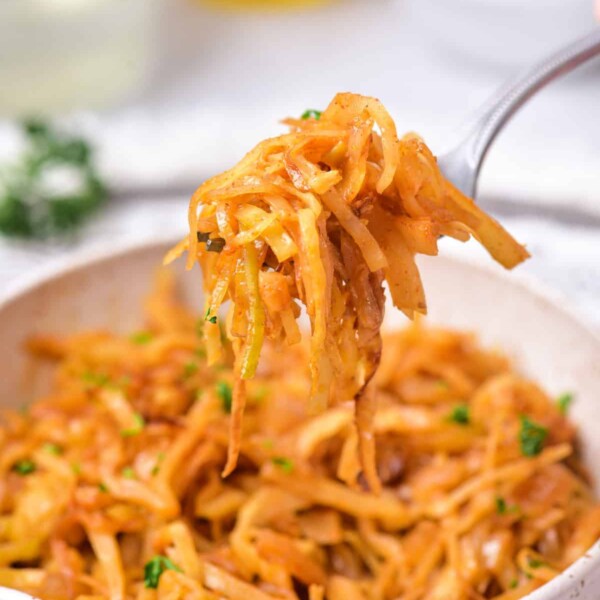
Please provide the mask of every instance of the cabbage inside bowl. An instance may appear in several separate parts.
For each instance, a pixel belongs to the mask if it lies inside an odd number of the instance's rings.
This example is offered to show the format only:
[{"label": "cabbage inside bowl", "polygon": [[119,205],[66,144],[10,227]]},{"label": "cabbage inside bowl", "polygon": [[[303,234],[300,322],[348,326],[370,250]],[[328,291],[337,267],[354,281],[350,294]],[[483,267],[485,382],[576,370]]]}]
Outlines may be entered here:
[{"label": "cabbage inside bowl", "polygon": [[[585,324],[566,311],[564,301],[554,299],[517,275],[494,268],[485,268],[442,256],[420,261],[429,307],[429,320],[433,323],[477,332],[484,343],[499,346],[512,357],[520,370],[556,395],[566,390],[573,391],[576,396],[571,415],[579,428],[585,461],[596,483],[600,478],[600,340]],[[26,358],[21,350],[27,335],[38,332],[65,333],[91,328],[107,328],[124,332],[134,330],[141,325],[143,299],[150,289],[155,272],[171,241],[164,240],[146,244],[81,254],[70,257],[67,262],[37,273],[0,293],[0,329],[3,343],[0,347],[0,401],[6,406],[18,406],[30,400],[43,390],[45,383],[42,371],[34,377],[29,369],[25,378]],[[600,546],[599,542],[561,575],[528,596],[528,600],[562,600],[569,598],[596,600],[600,597]],[[200,281],[197,272],[179,278],[184,299],[200,307]],[[400,314],[390,308],[386,317],[386,327],[401,326],[405,321]],[[29,596],[0,588],[0,599],[5,600],[31,600]]]}]

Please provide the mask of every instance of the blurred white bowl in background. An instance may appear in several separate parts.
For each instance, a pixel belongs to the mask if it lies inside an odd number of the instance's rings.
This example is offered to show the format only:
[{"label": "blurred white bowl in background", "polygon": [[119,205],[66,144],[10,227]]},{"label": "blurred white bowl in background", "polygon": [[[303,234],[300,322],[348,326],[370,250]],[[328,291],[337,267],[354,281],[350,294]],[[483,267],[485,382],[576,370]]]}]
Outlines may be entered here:
[{"label": "blurred white bowl in background", "polygon": [[77,108],[100,108],[123,99],[137,90],[144,84],[151,69],[156,46],[155,33],[161,0],[1,0],[0,8],[0,117],[13,117],[31,114],[45,114]]}]

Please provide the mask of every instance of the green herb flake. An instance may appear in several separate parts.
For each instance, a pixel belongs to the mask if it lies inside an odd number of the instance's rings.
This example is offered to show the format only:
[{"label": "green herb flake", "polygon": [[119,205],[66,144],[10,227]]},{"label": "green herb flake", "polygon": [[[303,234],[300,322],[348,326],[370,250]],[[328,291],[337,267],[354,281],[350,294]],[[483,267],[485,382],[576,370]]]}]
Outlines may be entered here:
[{"label": "green herb flake", "polygon": [[563,415],[566,415],[574,399],[574,394],[567,392],[560,395],[557,399],[556,403],[559,410]]},{"label": "green herb flake", "polygon": [[515,578],[514,578],[510,581],[509,585],[509,589],[514,589],[518,587],[518,580]]},{"label": "green herb flake", "polygon": [[27,135],[32,137],[41,136],[47,137],[49,134],[49,126],[40,119],[30,118],[23,121],[22,126],[24,131]]},{"label": "green herb flake", "polygon": [[131,466],[127,466],[122,469],[121,474],[125,479],[134,479],[136,478],[136,474],[134,470]]},{"label": "green herb flake", "polygon": [[184,365],[184,371],[183,376],[186,380],[187,379],[191,377],[197,373],[199,368],[198,364],[196,362],[190,361]]},{"label": "green herb flake", "polygon": [[506,514],[507,510],[507,505],[506,500],[502,497],[498,496],[495,498],[496,506],[496,512],[501,515]]},{"label": "green herb flake", "polygon": [[103,493],[107,493],[109,492],[109,488],[108,487],[105,483],[101,482],[98,485],[98,487],[99,491]]},{"label": "green herb flake", "polygon": [[223,411],[227,413],[231,413],[233,397],[232,396],[232,388],[230,384],[224,381],[219,381],[216,385],[216,390],[219,397],[221,401]]},{"label": "green herb flake", "polygon": [[159,472],[160,471],[160,467],[165,458],[165,453],[160,451],[157,455],[157,459],[154,467],[152,468],[151,473],[152,476],[156,476]]},{"label": "green herb flake", "polygon": [[548,565],[545,562],[534,557],[528,557],[527,561],[530,568],[535,569]]},{"label": "green herb flake", "polygon": [[145,421],[143,416],[139,413],[134,413],[133,417],[134,423],[132,427],[122,430],[121,431],[121,437],[130,437],[135,436],[141,433],[145,426]]},{"label": "green herb flake", "polygon": [[13,471],[22,476],[26,476],[35,472],[37,468],[35,463],[29,459],[23,459],[16,462],[13,466]]},{"label": "green herb flake", "polygon": [[518,505],[509,505],[504,498],[500,496],[496,496],[495,501],[497,514],[501,515],[505,515],[512,514],[520,512],[520,509]]},{"label": "green herb flake", "polygon": [[545,441],[548,435],[548,429],[534,422],[526,416],[521,416],[521,425],[519,435],[520,448],[523,455],[530,457],[537,456],[543,449]]},{"label": "green herb flake", "polygon": [[272,460],[273,464],[274,464],[287,474],[291,474],[294,469],[294,465],[292,460],[288,458],[284,457],[274,457]]},{"label": "green herb flake", "polygon": [[312,118],[316,120],[319,120],[322,114],[322,112],[318,110],[314,109],[307,109],[302,113],[301,118],[303,120],[311,119]]},{"label": "green herb flake", "polygon": [[78,462],[76,462],[71,465],[71,469],[73,473],[77,476],[81,475],[82,471],[82,468],[80,463]]},{"label": "green herb flake", "polygon": [[217,316],[215,315],[211,316],[211,313],[210,308],[208,308],[205,315],[205,321],[207,321],[213,324],[216,324],[217,322]]},{"label": "green herb flake", "polygon": [[87,371],[82,374],[82,380],[88,385],[92,387],[103,387],[107,386],[110,382],[110,378],[107,374],[97,373],[91,371]]},{"label": "green herb flake", "polygon": [[147,589],[157,589],[161,575],[166,570],[172,570],[180,573],[183,571],[167,557],[162,555],[156,555],[148,562],[146,564],[144,568],[144,584]]},{"label": "green herb flake", "polygon": [[466,425],[470,423],[470,410],[468,405],[464,404],[459,404],[453,408],[449,416],[449,420],[461,425]]},{"label": "green herb flake", "polygon": [[45,443],[42,447],[42,450],[47,453],[56,456],[58,456],[62,454],[62,448],[56,444],[48,442],[49,443]]},{"label": "green herb flake", "polygon": [[145,345],[152,341],[153,337],[153,334],[147,331],[141,331],[135,333],[130,336],[130,341],[137,345]]}]

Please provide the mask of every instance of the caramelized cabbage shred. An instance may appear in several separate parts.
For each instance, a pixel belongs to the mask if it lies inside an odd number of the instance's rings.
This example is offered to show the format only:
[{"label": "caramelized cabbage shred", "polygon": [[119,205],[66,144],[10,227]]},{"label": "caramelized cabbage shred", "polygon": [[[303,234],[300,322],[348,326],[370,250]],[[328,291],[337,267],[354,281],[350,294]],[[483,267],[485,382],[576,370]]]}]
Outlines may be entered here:
[{"label": "caramelized cabbage shred", "polygon": [[[393,304],[410,318],[426,311],[425,295],[415,260],[415,254],[437,255],[439,237],[448,236],[463,242],[474,236],[500,264],[510,269],[528,257],[527,252],[500,225],[443,177],[429,148],[415,133],[398,138],[393,120],[378,99],[348,93],[338,94],[319,118],[286,119],[290,133],[262,141],[233,168],[203,183],[192,196],[189,208],[189,236],[168,255],[167,262],[187,250],[189,268],[197,261],[202,266],[208,321],[205,329],[209,363],[214,364],[221,355],[221,326],[235,346],[237,363],[229,461],[224,474],[233,470],[239,450],[242,417],[245,403],[244,381],[254,377],[264,339],[281,340],[294,345],[301,337],[296,321],[304,306],[311,325],[310,378],[310,411],[317,414],[330,405],[355,397],[359,436],[358,445],[367,479],[374,490],[380,489],[373,467],[372,427],[375,397],[368,385],[381,359],[381,328],[384,311],[383,282],[387,282]],[[232,300],[225,323],[215,320],[222,302]]]}]

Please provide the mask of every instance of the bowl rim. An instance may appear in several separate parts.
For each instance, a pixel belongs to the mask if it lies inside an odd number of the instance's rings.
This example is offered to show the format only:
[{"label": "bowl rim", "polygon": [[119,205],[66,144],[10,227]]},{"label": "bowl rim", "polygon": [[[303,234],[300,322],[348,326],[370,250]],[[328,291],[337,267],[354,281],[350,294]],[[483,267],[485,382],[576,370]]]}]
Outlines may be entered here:
[{"label": "bowl rim", "polygon": [[[33,268],[25,274],[17,276],[0,290],[0,309],[20,296],[58,277],[72,273],[87,266],[122,257],[127,254],[145,249],[151,249],[161,245],[175,245],[181,238],[175,237],[172,232],[164,232],[149,238],[100,242],[88,247],[80,248],[62,257],[53,257],[44,265]],[[468,266],[486,276],[499,278],[510,285],[516,286],[533,297],[539,302],[560,312],[587,337],[600,346],[600,327],[590,327],[585,324],[585,316],[581,316],[573,309],[569,308],[569,302],[566,295],[531,275],[517,271],[509,271],[492,262],[485,263],[479,259],[468,256],[441,252],[437,257],[424,257],[439,259]]]},{"label": "bowl rim", "polygon": [[10,588],[0,587],[0,597],[3,600],[37,600],[36,598],[27,593],[17,590]]},{"label": "bowl rim", "polygon": [[[20,296],[31,292],[56,278],[76,272],[88,266],[121,258],[130,253],[177,243],[177,239],[170,233],[162,233],[151,238],[103,243],[86,248],[81,248],[66,256],[53,258],[46,265],[34,268],[25,275],[19,276],[0,291],[0,311],[12,302],[18,301]],[[509,273],[477,260],[449,254],[444,254],[443,259],[450,262],[462,264],[489,277],[499,278],[563,314],[570,323],[577,328],[600,349],[600,331],[586,326],[582,318],[573,310],[568,308],[567,297],[538,281],[535,277],[521,273]],[[596,540],[584,555],[550,581],[523,598],[523,600],[558,600],[567,590],[572,591],[574,585],[583,590],[588,574],[600,569],[600,540]],[[14,600],[37,600],[33,597],[14,590],[15,594]],[[0,587],[0,592],[13,590]]]}]

